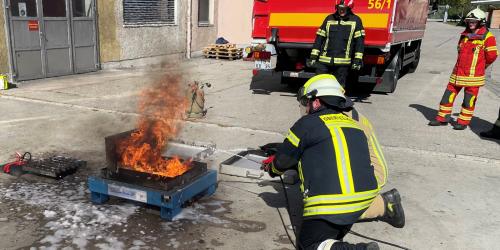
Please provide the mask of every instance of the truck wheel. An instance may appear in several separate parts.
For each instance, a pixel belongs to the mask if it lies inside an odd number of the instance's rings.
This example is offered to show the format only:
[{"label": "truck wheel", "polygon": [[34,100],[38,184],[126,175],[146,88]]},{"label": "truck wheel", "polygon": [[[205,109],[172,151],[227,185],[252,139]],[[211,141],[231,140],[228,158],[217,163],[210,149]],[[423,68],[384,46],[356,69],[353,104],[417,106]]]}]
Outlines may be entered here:
[{"label": "truck wheel", "polygon": [[382,76],[383,80],[381,84],[376,84],[373,90],[375,92],[388,93],[392,93],[395,91],[398,81],[399,80],[402,67],[402,58],[400,52],[393,57],[393,58],[391,62]]},{"label": "truck wheel", "polygon": [[420,48],[418,48],[415,55],[414,61],[409,65],[408,72],[410,73],[414,73],[416,70],[418,66],[420,58]]},{"label": "truck wheel", "polygon": [[394,60],[396,60],[395,65],[394,71],[393,72],[392,83],[391,88],[389,93],[393,93],[396,89],[398,81],[401,75],[401,73],[403,62],[401,55],[402,54],[398,54]]}]

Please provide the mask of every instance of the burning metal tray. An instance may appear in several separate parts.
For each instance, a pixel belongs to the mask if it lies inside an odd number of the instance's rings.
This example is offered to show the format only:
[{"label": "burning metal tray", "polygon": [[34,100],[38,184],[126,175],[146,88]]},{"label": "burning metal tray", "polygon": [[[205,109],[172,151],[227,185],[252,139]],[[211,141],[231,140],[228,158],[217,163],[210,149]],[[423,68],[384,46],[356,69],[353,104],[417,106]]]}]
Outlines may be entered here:
[{"label": "burning metal tray", "polygon": [[[180,140],[173,140],[168,143],[167,148],[163,153],[163,156],[166,158],[177,156],[184,160],[191,159],[195,161],[199,161],[203,160],[209,156],[214,154],[215,150],[215,145],[213,144],[197,142],[188,142]],[[107,163],[107,167],[109,171],[114,172],[118,172],[120,168],[118,161],[118,157],[116,151],[117,147],[117,143],[123,139],[130,136],[135,130],[128,131],[112,135],[105,138],[106,159]]]},{"label": "burning metal tray", "polygon": [[135,171],[130,169],[120,168],[116,172],[111,170],[107,168],[102,169],[101,172],[103,178],[106,179],[118,181],[149,188],[166,191],[176,188],[181,188],[203,174],[207,172],[207,164],[202,162],[193,161],[191,164],[191,169],[179,176],[172,178],[164,177],[148,173]]}]

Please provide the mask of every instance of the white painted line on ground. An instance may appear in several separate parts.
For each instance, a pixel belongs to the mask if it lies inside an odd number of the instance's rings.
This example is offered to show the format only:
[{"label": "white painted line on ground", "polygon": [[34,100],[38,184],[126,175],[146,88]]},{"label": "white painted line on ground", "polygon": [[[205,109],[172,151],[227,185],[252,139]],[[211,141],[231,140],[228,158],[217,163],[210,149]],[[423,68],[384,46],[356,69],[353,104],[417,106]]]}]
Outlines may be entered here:
[{"label": "white painted line on ground", "polygon": [[113,110],[105,109],[94,107],[89,107],[80,105],[64,103],[51,101],[21,97],[10,95],[1,95],[0,98],[29,102],[33,103],[37,103],[48,104],[62,107],[71,108],[75,108],[92,111],[98,111],[110,113],[128,115],[135,116],[139,116],[139,114],[131,112],[126,112]]},{"label": "white painted line on ground", "polygon": [[412,153],[434,156],[443,158],[443,157],[447,158],[451,158],[464,160],[476,162],[488,163],[492,163],[491,166],[495,166],[496,165],[500,166],[500,159],[480,157],[468,155],[457,154],[442,152],[431,151],[420,149],[415,149],[402,147],[390,146],[386,146],[382,145],[383,149],[387,151],[391,151]]},{"label": "white painted line on ground", "polygon": [[15,123],[20,122],[24,122],[28,121],[39,120],[52,118],[55,117],[51,115],[49,116],[41,116],[25,118],[14,119],[8,120],[4,120],[0,121],[0,125],[5,124]]},{"label": "white painted line on ground", "polygon": [[[24,101],[34,103],[40,103],[53,105],[62,107],[71,108],[75,108],[92,111],[97,111],[115,114],[127,115],[132,116],[140,116],[140,114],[132,112],[126,112],[100,108],[94,107],[89,107],[75,104],[71,104],[58,102],[36,99],[21,97],[10,95],[1,95],[0,98],[10,99],[13,100]],[[257,133],[265,134],[270,135],[280,136],[284,138],[283,134],[273,131],[262,130],[258,129],[248,128],[233,126],[218,124],[217,123],[203,122],[186,121],[186,124],[195,125],[202,125],[208,127],[212,127],[228,129],[238,130],[246,132]]]}]

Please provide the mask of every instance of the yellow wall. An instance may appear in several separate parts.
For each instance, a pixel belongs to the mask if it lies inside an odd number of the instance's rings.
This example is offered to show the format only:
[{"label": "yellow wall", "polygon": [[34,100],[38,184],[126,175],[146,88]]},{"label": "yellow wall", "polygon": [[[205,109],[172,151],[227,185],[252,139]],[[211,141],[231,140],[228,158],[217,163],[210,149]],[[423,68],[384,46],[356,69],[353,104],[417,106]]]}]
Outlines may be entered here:
[{"label": "yellow wall", "polygon": [[217,37],[223,37],[227,40],[232,43],[241,44],[250,44],[252,40],[251,36],[252,30],[252,20],[253,0],[219,0],[218,9],[219,9],[218,22],[218,30]]},{"label": "yellow wall", "polygon": [[9,73],[8,60],[8,47],[6,37],[7,33],[5,29],[5,22],[4,11],[3,2],[4,1],[0,2],[1,9],[0,10],[0,73]]},{"label": "yellow wall", "polygon": [[116,0],[97,0],[98,14],[99,39],[100,49],[100,57],[101,63],[120,60],[121,47],[119,42],[117,38],[117,26],[115,14],[115,6]]}]

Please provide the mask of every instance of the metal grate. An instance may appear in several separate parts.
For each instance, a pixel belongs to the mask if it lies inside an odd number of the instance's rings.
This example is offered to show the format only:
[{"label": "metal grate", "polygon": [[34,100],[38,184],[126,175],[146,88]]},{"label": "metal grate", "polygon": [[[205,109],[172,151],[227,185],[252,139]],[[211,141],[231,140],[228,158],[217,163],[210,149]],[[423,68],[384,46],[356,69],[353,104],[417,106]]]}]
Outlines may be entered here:
[{"label": "metal grate", "polygon": [[123,0],[123,16],[125,25],[172,25],[176,24],[176,0]]}]

